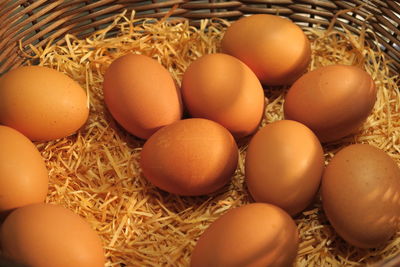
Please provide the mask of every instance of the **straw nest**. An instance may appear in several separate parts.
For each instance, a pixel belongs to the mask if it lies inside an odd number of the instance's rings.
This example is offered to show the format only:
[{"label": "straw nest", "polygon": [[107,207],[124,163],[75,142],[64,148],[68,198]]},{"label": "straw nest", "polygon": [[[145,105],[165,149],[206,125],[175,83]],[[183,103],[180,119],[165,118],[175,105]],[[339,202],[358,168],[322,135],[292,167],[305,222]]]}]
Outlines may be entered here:
[{"label": "straw nest", "polygon": [[[65,36],[62,43],[52,42],[41,48],[32,47],[35,55],[25,55],[29,60],[61,71],[78,81],[87,92],[90,117],[82,129],[73,136],[50,142],[36,144],[46,162],[50,177],[50,188],[46,202],[59,204],[71,209],[86,219],[102,238],[107,259],[107,266],[188,266],[192,249],[202,232],[215,220],[229,209],[252,202],[243,182],[246,141],[240,147],[240,158],[237,170],[230,183],[214,194],[200,197],[180,197],[163,192],[150,184],[142,175],[138,162],[143,142],[128,134],[116,124],[104,106],[102,90],[103,74],[113,60],[127,53],[138,53],[153,57],[169,70],[178,85],[187,66],[195,59],[202,55],[219,51],[219,43],[229,22],[222,20],[203,20],[199,28],[192,27],[185,21],[134,19],[134,15],[124,14],[116,16],[114,23],[83,40],[70,35]],[[382,149],[400,163],[400,132],[398,76],[391,76],[383,53],[370,47],[364,40],[367,29],[362,29],[359,35],[350,34],[343,25],[342,30],[334,30],[332,26],[328,30],[304,29],[312,44],[312,60],[309,70],[335,63],[361,66],[372,75],[378,89],[378,98],[373,111],[360,131],[354,136],[324,146],[327,163],[337,150],[351,143],[370,143]],[[376,262],[400,252],[400,233],[396,234],[388,245],[375,249],[363,250],[350,246],[337,236],[325,217],[318,195],[315,202],[300,215],[295,218],[300,234],[300,244],[296,266],[350,266]],[[286,88],[266,88],[265,92],[269,100],[262,125],[283,118],[282,106]]]}]

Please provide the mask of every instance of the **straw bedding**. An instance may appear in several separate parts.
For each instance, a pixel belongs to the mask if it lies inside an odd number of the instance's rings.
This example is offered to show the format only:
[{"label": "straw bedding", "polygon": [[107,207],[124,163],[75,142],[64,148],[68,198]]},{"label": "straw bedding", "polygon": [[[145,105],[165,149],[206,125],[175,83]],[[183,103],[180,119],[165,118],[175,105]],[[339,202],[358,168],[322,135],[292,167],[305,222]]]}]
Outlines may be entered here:
[{"label": "straw bedding", "polygon": [[[181,197],[169,194],[154,187],[142,176],[138,162],[143,141],[128,134],[113,120],[103,103],[102,86],[104,72],[114,59],[127,53],[139,53],[153,57],[169,70],[178,85],[187,66],[195,59],[202,55],[219,51],[219,43],[229,22],[222,20],[203,20],[199,28],[190,27],[187,21],[154,20],[148,19],[142,20],[134,19],[134,14],[117,15],[113,24],[83,40],[68,34],[61,43],[51,42],[43,48],[32,48],[35,54],[25,55],[29,60],[61,71],[78,81],[87,92],[90,117],[82,129],[75,135],[55,141],[36,144],[45,160],[50,174],[50,187],[47,202],[60,204],[71,209],[86,219],[102,238],[107,258],[107,266],[188,266],[195,242],[208,225],[229,209],[252,201],[244,185],[244,159],[247,139],[240,143],[240,158],[237,170],[230,183],[214,194],[200,197]],[[371,74],[378,88],[378,97],[374,110],[358,134],[324,146],[327,163],[337,150],[351,143],[369,143],[380,147],[400,163],[400,131],[398,77],[390,74],[384,55],[379,51],[368,46],[364,39],[366,30],[362,30],[359,35],[351,35],[343,25],[341,30],[305,29],[306,33],[311,41],[313,52],[310,70],[326,65],[337,63],[360,65]],[[357,249],[348,245],[337,236],[325,217],[318,195],[313,204],[295,219],[300,233],[300,245],[296,266],[353,266],[375,262],[393,255],[400,251],[400,233],[396,234],[390,243],[380,248],[367,250]],[[283,118],[282,106],[286,88],[264,88],[269,101],[261,127],[267,123]]]}]

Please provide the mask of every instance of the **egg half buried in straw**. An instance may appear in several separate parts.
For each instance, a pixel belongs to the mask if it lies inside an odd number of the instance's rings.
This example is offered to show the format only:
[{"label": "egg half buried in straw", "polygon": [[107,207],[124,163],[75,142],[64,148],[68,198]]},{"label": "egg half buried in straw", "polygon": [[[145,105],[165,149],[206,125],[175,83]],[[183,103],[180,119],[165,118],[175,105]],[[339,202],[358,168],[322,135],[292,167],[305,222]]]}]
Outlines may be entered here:
[{"label": "egg half buried in straw", "polygon": [[324,167],[324,159],[323,150],[318,139],[312,131],[304,125],[298,122],[289,120],[282,120],[268,124],[261,129],[254,135],[249,144],[246,155],[245,164],[245,180],[251,195],[256,201],[270,203],[278,206],[286,211],[292,216],[300,212],[310,204],[318,191]]},{"label": "egg half buried in straw", "polygon": [[385,244],[399,228],[400,216],[400,170],[396,162],[382,150],[371,145],[363,144],[354,144],[341,149],[330,161],[323,175],[321,189],[323,208],[330,222],[338,234],[349,243],[355,246],[363,248],[372,248]]},{"label": "egg half buried in straw", "polygon": [[46,141],[58,139],[71,135],[81,128],[88,119],[89,111],[87,104],[87,97],[80,85],[68,76],[56,70],[47,67],[35,66],[23,66],[10,71],[0,78],[0,123],[16,129],[33,141]]},{"label": "egg half buried in straw", "polygon": [[311,57],[311,48],[309,40],[300,27],[288,19],[273,15],[260,14],[245,17],[233,22],[224,35],[221,44],[222,51],[238,58],[251,68],[263,84],[268,85],[290,85],[307,70]]},{"label": "egg half buried in straw", "polygon": [[185,72],[182,81],[182,94],[184,103],[190,114],[194,117],[206,118],[217,122],[225,127],[237,138],[246,136],[254,132],[258,127],[261,121],[264,111],[264,105],[265,99],[263,89],[259,81],[256,76],[249,67],[239,60],[229,55],[216,53],[203,56],[192,62]]},{"label": "egg half buried in straw", "polygon": [[143,146],[140,163],[144,176],[153,184],[161,189],[174,194],[189,196],[202,195],[211,193],[217,190],[227,183],[233,175],[238,163],[238,149],[234,139],[228,130],[219,124],[210,120],[197,118],[192,118],[179,121],[162,128],[150,137]]},{"label": "egg half buried in straw", "polygon": [[304,124],[314,131],[322,143],[323,142],[334,141],[351,134],[355,133],[362,125],[372,110],[376,100],[376,95],[377,91],[372,77],[362,69],[355,66],[337,65],[329,65],[331,66],[322,67],[307,73],[298,79],[290,88],[285,98],[284,107],[284,112],[285,118],[298,121]]},{"label": "egg half buried in straw", "polygon": [[145,139],[149,138],[152,134],[162,127],[181,119],[182,113],[182,106],[180,92],[176,86],[170,74],[162,65],[152,58],[143,55],[127,54],[113,61],[105,73],[103,87],[105,104],[116,121],[126,130],[130,133],[140,138]]}]

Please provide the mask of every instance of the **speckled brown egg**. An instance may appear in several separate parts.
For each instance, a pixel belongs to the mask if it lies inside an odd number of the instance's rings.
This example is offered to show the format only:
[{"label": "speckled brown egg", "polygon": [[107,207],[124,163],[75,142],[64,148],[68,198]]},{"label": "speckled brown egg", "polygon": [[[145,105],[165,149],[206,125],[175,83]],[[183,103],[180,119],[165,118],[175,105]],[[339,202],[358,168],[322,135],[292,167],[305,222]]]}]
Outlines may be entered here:
[{"label": "speckled brown egg", "polygon": [[275,206],[264,203],[254,203],[235,208],[230,210],[223,215],[210,225],[200,237],[192,253],[190,267],[218,267],[222,266],[227,267],[241,267],[245,266],[254,267],[271,267],[275,266],[288,267],[292,266],[296,257],[299,242],[297,226],[291,217],[281,209]]},{"label": "speckled brown egg", "polygon": [[318,191],[324,166],[324,157],[322,148],[318,139],[311,130],[299,122],[288,120],[282,120],[268,124],[258,131],[251,140],[248,147],[245,160],[245,181],[252,197],[258,202],[264,202],[276,205],[287,211],[289,214],[294,215],[300,212],[310,204]]},{"label": "speckled brown egg", "polygon": [[192,118],[179,121],[164,127],[151,136],[144,145],[142,150],[140,163],[144,176],[153,184],[161,189],[174,194],[190,196],[207,194],[216,191],[228,182],[232,176],[238,164],[238,149],[234,139],[228,130],[219,124],[210,120],[197,118]]},{"label": "speckled brown egg", "polygon": [[83,126],[87,119],[89,112],[86,93],[77,82],[65,74],[56,70],[50,68],[38,66],[24,66],[10,71],[0,78],[0,123],[16,129],[33,141],[46,141],[53,140],[71,135]]},{"label": "speckled brown egg", "polygon": [[65,208],[57,205],[47,204],[33,204],[17,209],[10,214],[1,226],[0,237],[3,255],[7,258],[31,267],[75,267],[79,266],[92,267],[104,267],[105,262],[105,258],[101,240],[97,234],[86,221],[76,214]]},{"label": "speckled brown egg", "polygon": [[227,30],[224,35],[221,43],[222,51],[236,57],[241,60],[252,69],[263,84],[268,85],[290,85],[300,76],[306,71],[311,58],[311,48],[309,40],[300,27],[288,19],[279,16],[263,14],[258,14],[242,18],[232,24]]},{"label": "speckled brown egg", "polygon": [[336,154],[329,163],[323,175],[321,189],[323,208],[330,222],[338,234],[349,243],[355,246],[363,248],[372,248],[385,244],[398,229],[400,212],[400,171],[396,162],[385,152],[371,145],[363,144],[356,144],[345,147]]},{"label": "speckled brown egg", "polygon": [[16,208],[30,204],[44,202],[48,191],[48,173],[44,161],[36,147],[29,139],[19,132],[12,128],[0,125],[0,212],[9,211]]},{"label": "speckled brown egg", "polygon": [[356,132],[362,125],[372,110],[376,100],[376,89],[375,84],[371,76],[362,69],[355,66],[339,65],[329,65],[331,66],[322,67],[307,73],[297,80],[290,88],[285,98],[284,109],[285,118],[298,121],[306,125],[313,130],[322,142],[334,141]]},{"label": "speckled brown egg", "polygon": [[170,74],[159,62],[145,55],[127,54],[113,61],[105,73],[103,87],[104,99],[108,109],[116,121],[128,132],[140,138],[145,139],[149,138],[153,133],[163,126],[168,125],[180,119],[182,115],[182,108],[180,92]]},{"label": "speckled brown egg", "polygon": [[249,67],[239,60],[229,55],[216,53],[203,56],[192,62],[185,72],[183,77],[182,86],[182,94],[184,103],[191,116],[209,119],[217,122],[225,127],[237,138],[243,137],[252,133],[257,129],[263,115],[265,98],[262,86],[256,76]]}]

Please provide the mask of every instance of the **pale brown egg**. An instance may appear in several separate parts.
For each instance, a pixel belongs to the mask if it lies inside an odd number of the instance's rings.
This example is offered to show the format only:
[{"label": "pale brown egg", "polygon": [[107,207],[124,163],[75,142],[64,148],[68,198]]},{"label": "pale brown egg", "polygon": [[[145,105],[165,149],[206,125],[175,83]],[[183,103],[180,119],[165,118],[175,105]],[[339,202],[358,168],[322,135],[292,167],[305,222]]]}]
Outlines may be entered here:
[{"label": "pale brown egg", "polygon": [[290,85],[307,70],[311,57],[311,48],[309,40],[302,30],[298,26],[288,19],[273,15],[261,14],[256,14],[242,18],[235,22],[228,28],[223,37],[221,44],[222,51],[236,57],[244,62],[252,69],[263,84],[268,85]]},{"label": "pale brown egg", "polygon": [[236,208],[230,210],[210,225],[200,237],[192,253],[191,260],[191,267],[218,267],[222,266],[227,267],[270,267],[274,266],[287,267],[293,266],[297,253],[299,240],[297,226],[291,217],[281,209],[273,205],[262,203],[252,203]]},{"label": "pale brown egg", "polygon": [[141,159],[140,163],[144,176],[153,184],[161,189],[174,194],[190,196],[207,194],[216,191],[228,182],[236,169],[238,162],[238,149],[233,137],[227,129],[213,121],[199,118],[192,118],[179,121],[164,127],[151,136],[144,145],[141,154]]},{"label": "pale brown egg", "polygon": [[376,100],[376,88],[372,77],[366,72],[360,68],[354,66],[340,65],[329,65],[307,73],[297,80],[289,90],[285,98],[284,109],[285,118],[295,120],[304,124],[314,131],[319,138],[321,142],[325,142],[334,141],[356,132],[362,125],[372,110]]},{"label": "pale brown egg", "polygon": [[37,141],[45,141],[52,140],[68,136],[76,132],[86,122],[89,112],[86,94],[79,84],[68,76],[56,70],[50,68],[38,66],[25,66],[10,71],[0,78],[0,123],[11,127],[19,131],[32,140]]},{"label": "pale brown egg", "polygon": [[323,175],[321,189],[323,208],[330,222],[338,234],[349,243],[355,246],[363,248],[371,248],[383,245],[389,240],[398,229],[400,216],[400,170],[396,162],[385,152],[371,145],[363,144],[356,144],[345,147],[336,154],[329,163]]},{"label": "pale brown egg", "polygon": [[308,128],[302,124],[294,121],[286,120],[282,120],[268,124],[257,132],[251,140],[248,147],[245,160],[245,181],[252,197],[258,202],[264,202],[276,205],[287,211],[289,214],[294,215],[300,212],[310,204],[318,191],[324,166],[324,157],[322,147],[314,133]]},{"label": "pale brown egg", "polygon": [[127,54],[113,61],[105,73],[103,86],[104,98],[107,107],[114,118],[126,131],[140,138],[145,139],[149,138],[153,133],[163,126],[168,125],[180,119],[182,115],[182,106],[180,92],[170,74],[162,65],[152,58],[143,55]]},{"label": "pale brown egg", "polygon": [[79,266],[92,267],[104,267],[105,262],[105,258],[101,239],[86,221],[76,214],[60,205],[43,204],[34,204],[17,209],[8,216],[1,227],[0,238],[2,249],[5,257],[25,265],[32,267],[75,267]]},{"label": "pale brown egg", "polygon": [[191,63],[187,70],[185,71],[182,82],[182,94],[184,103],[190,114],[194,117],[199,117],[209,119],[217,122],[225,127],[237,138],[243,137],[252,133],[257,129],[263,115],[265,98],[262,86],[253,72],[241,61],[229,55],[216,53],[203,56]]},{"label": "pale brown egg", "polygon": [[48,191],[48,173],[44,161],[36,147],[29,139],[19,132],[9,127],[0,125],[0,208],[0,212],[5,212],[23,206],[30,204],[44,202]]}]

